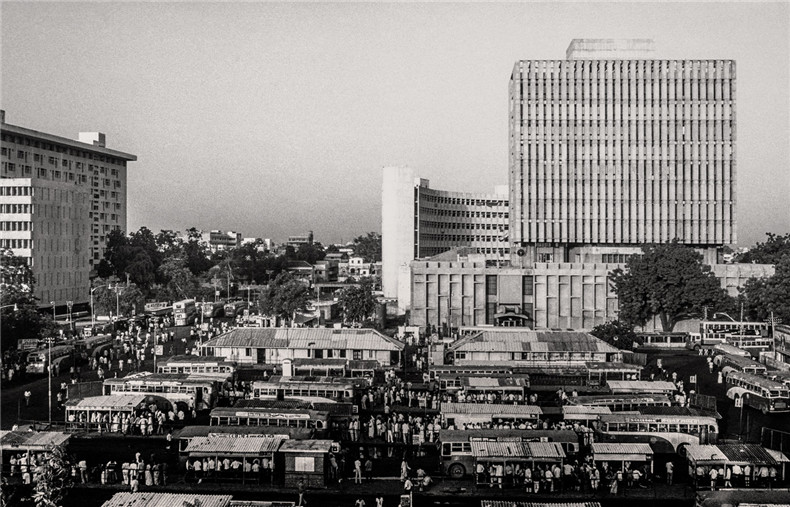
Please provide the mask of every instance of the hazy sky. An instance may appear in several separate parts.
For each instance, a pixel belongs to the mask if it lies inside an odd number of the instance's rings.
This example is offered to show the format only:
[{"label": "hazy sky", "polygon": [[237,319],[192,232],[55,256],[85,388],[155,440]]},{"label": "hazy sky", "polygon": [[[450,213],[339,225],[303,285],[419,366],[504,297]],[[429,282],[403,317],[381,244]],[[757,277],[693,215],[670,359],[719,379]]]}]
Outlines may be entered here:
[{"label": "hazy sky", "polygon": [[789,3],[718,3],[684,4],[615,3],[430,4],[166,3],[78,3],[2,2],[2,105],[9,123],[75,139],[80,131],[105,131],[109,147],[138,155],[138,161],[129,165],[128,224],[130,231],[145,225],[152,229],[235,229],[244,235],[280,239],[312,228],[318,241],[334,242],[380,228],[381,168],[390,165],[411,165],[436,188],[464,191],[489,191],[508,180],[508,79],[517,59],[562,59],[572,38],[655,38],[658,58],[737,60],[737,97],[738,229],[740,246],[764,239],[764,231],[790,232],[790,75]]}]

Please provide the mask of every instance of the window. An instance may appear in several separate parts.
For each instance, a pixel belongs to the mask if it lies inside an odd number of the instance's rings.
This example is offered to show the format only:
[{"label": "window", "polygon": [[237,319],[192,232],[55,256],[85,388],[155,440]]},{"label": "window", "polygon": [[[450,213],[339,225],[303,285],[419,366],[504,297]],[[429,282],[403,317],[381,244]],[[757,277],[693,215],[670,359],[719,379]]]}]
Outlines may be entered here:
[{"label": "window", "polygon": [[297,456],[294,463],[295,471],[300,472],[315,472],[315,457],[299,457]]},{"label": "window", "polygon": [[363,351],[361,350],[353,350],[352,357],[353,360],[362,360],[363,358],[363,354],[362,356]]},{"label": "window", "polygon": [[245,356],[249,357],[252,356],[252,349],[250,348],[245,348]]}]

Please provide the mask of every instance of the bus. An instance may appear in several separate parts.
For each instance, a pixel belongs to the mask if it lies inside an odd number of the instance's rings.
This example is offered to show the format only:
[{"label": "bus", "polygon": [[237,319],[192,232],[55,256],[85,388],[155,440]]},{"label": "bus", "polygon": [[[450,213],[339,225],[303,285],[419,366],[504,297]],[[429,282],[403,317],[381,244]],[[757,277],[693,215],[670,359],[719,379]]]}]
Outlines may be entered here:
[{"label": "bus", "polygon": [[273,376],[267,381],[254,381],[252,385],[253,399],[274,399],[295,398],[306,401],[324,402],[328,399],[346,402],[354,402],[357,383],[348,379],[332,377],[291,377]]},{"label": "bus", "polygon": [[431,365],[429,368],[429,376],[430,380],[437,380],[439,376],[446,378],[450,376],[467,376],[471,375],[482,376],[507,376],[513,374],[513,368],[508,366],[476,365]]},{"label": "bus", "polygon": [[641,339],[642,343],[641,347],[655,349],[681,349],[685,348],[688,337],[688,333],[682,332],[669,332],[667,333],[641,333],[637,334],[637,338]]},{"label": "bus", "polygon": [[188,299],[173,303],[173,311],[175,323],[175,326],[186,326],[194,324],[197,316],[197,311],[196,304],[194,299]]},{"label": "bus", "polygon": [[754,375],[763,376],[767,375],[767,370],[766,366],[750,358],[727,354],[716,356],[713,360],[716,365],[721,368],[722,375],[725,379],[731,372],[742,372],[749,373]]},{"label": "bus", "polygon": [[[460,386],[454,394],[458,401],[465,402],[480,401],[478,402],[522,404],[527,403],[527,393],[529,386],[529,378],[517,377],[491,377],[473,376],[471,377],[459,377]],[[453,392],[449,389],[448,394]]]},{"label": "bus", "polygon": [[579,396],[570,398],[570,403],[579,405],[607,407],[613,412],[634,411],[638,411],[641,407],[672,406],[672,400],[667,394],[620,394],[616,395],[609,394],[605,395],[599,395]]},{"label": "bus", "polygon": [[201,312],[204,318],[209,318],[220,317],[224,315],[224,308],[225,306],[223,302],[203,302],[201,305]]},{"label": "bus", "polygon": [[156,316],[165,316],[171,314],[173,310],[173,306],[167,302],[152,302],[144,304],[144,313],[149,315]]},{"label": "bus", "polygon": [[440,447],[441,469],[445,475],[455,479],[460,479],[469,474],[473,473],[475,469],[475,460],[473,455],[471,442],[478,441],[505,442],[552,442],[559,443],[568,456],[574,456],[579,453],[580,444],[579,437],[573,430],[505,430],[487,429],[485,430],[441,430],[439,434]]},{"label": "bus", "polygon": [[751,358],[752,356],[749,352],[736,346],[726,343],[719,343],[712,347],[714,353],[727,354],[735,356],[740,356],[748,358]]},{"label": "bus", "polygon": [[782,383],[790,388],[790,371],[772,371],[767,373],[767,378],[774,381]]},{"label": "bus", "polygon": [[235,373],[236,369],[235,363],[227,360],[223,357],[186,355],[174,356],[159,361],[157,365],[158,373],[190,373],[194,374],[211,373],[221,373],[225,374],[229,377]]},{"label": "bus", "polygon": [[237,301],[233,302],[229,302],[224,305],[224,313],[226,317],[231,318],[235,317],[242,314],[244,310],[248,308],[248,303],[244,301]]},{"label": "bus", "polygon": [[744,372],[732,371],[725,380],[728,387],[727,396],[738,404],[742,403],[746,406],[759,410],[764,414],[773,413],[781,413],[790,411],[790,390],[785,384],[763,377]]},{"label": "bus", "polygon": [[75,350],[79,352],[85,352],[88,356],[92,356],[96,350],[102,350],[113,343],[113,337],[109,334],[103,334],[79,339],[75,341]]},{"label": "bus", "polygon": [[624,413],[614,413],[610,415],[602,415],[595,430],[597,442],[621,443],[647,443],[651,445],[655,453],[673,453],[682,452],[683,447],[693,444],[701,444],[716,443],[718,436],[718,426],[715,417],[707,416],[672,415],[663,414],[659,415]]},{"label": "bus", "polygon": [[238,408],[234,407],[222,407],[213,409],[210,414],[210,426],[260,426],[306,428],[317,430],[324,430],[328,428],[329,412],[297,408],[282,408],[274,409],[251,407]]},{"label": "bus", "polygon": [[[150,393],[166,398],[174,407],[174,412],[184,408],[186,413],[193,407],[197,410],[211,409],[216,405],[218,394],[217,383],[221,382],[227,377],[224,373],[180,374],[164,374],[148,372],[141,372],[121,378],[112,378],[104,380],[103,391],[105,395],[112,395],[134,393]],[[207,377],[214,374],[215,378]]]},{"label": "bus", "polygon": [[32,351],[27,355],[27,367],[26,371],[29,373],[46,373],[48,370],[50,357],[53,365],[58,365],[62,369],[70,366],[73,359],[74,345],[59,345]]},{"label": "bus", "polygon": [[728,343],[744,348],[755,348],[768,350],[774,341],[768,337],[769,331],[769,325],[765,322],[714,321],[701,321],[699,333],[689,333],[689,338],[686,345],[688,349],[698,350],[702,347],[715,345],[719,343]]},{"label": "bus", "polygon": [[464,403],[442,402],[440,412],[447,426],[458,428],[489,428],[512,429],[527,429],[537,425],[543,412],[540,407],[533,405],[474,403]]}]

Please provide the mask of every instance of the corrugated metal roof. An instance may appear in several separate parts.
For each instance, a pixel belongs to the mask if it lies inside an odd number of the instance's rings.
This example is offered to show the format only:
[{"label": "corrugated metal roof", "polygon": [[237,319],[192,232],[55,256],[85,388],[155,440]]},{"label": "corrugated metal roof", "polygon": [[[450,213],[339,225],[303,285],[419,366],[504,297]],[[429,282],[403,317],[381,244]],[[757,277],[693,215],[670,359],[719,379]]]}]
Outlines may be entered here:
[{"label": "corrugated metal roof", "polygon": [[282,349],[347,349],[370,350],[402,351],[405,345],[401,342],[372,329],[363,329],[297,328],[238,328],[203,343],[203,347],[232,347]]},{"label": "corrugated metal roof", "polygon": [[664,381],[620,380],[607,380],[607,385],[609,386],[613,393],[623,392],[640,393],[651,393],[674,392],[677,388],[672,382]]},{"label": "corrugated metal roof", "polygon": [[710,445],[692,444],[685,447],[686,458],[690,461],[697,463],[723,463],[727,462],[726,456],[722,453],[720,451],[716,445]]},{"label": "corrugated metal roof", "polygon": [[562,410],[564,416],[583,415],[589,415],[596,416],[606,414],[611,414],[610,408],[606,406],[570,405],[563,405]]},{"label": "corrugated metal roof", "polygon": [[765,448],[755,444],[720,444],[716,446],[727,459],[732,462],[745,462],[755,464],[777,465],[777,463],[773,456],[767,452]]},{"label": "corrugated metal roof", "polygon": [[570,331],[538,331],[525,329],[516,331],[510,330],[485,330],[457,341],[449,347],[449,351],[499,351],[522,352],[528,351],[543,352],[590,352],[615,353],[620,350],[586,332]]},{"label": "corrugated metal roof", "polygon": [[146,400],[146,395],[118,394],[119,395],[99,396],[89,397],[80,399],[70,400],[65,403],[66,407],[82,410],[92,409],[101,410],[134,409]]},{"label": "corrugated metal roof", "polygon": [[230,436],[216,436],[198,437],[194,437],[189,443],[185,451],[189,453],[204,453],[230,455],[259,455],[265,453],[271,453],[277,451],[281,443],[286,440],[279,436],[252,436],[246,435],[242,437]]},{"label": "corrugated metal roof", "polygon": [[476,414],[511,415],[520,415],[524,414],[537,416],[543,414],[542,410],[539,406],[531,405],[495,404],[473,403],[463,403],[443,402],[441,405],[441,414]]},{"label": "corrugated metal roof", "polygon": [[312,436],[313,430],[306,428],[280,427],[246,426],[217,426],[191,425],[174,431],[173,438],[178,439],[187,439],[195,437],[223,434],[238,435],[262,435],[275,436],[286,438],[304,439]]},{"label": "corrugated metal roof", "polygon": [[528,442],[526,444],[532,457],[537,459],[556,458],[565,458],[566,455],[560,443],[554,442]]},{"label": "corrugated metal roof", "polygon": [[788,458],[785,454],[780,451],[767,448],[764,450],[778,463],[785,463],[790,462],[790,458]]},{"label": "corrugated metal roof", "polygon": [[70,439],[71,435],[67,433],[51,432],[2,431],[0,434],[0,448],[5,449],[16,449],[43,450],[48,449],[56,445],[60,445],[65,443]]},{"label": "corrugated metal roof", "polygon": [[485,441],[472,441],[471,443],[473,456],[479,458],[516,458],[539,459],[559,459],[567,457],[560,443],[553,442],[528,442],[506,441],[499,442]]},{"label": "corrugated metal roof", "polygon": [[592,453],[596,455],[605,454],[622,454],[645,455],[653,455],[653,451],[649,444],[645,443],[592,443],[591,445]]},{"label": "corrugated metal roof", "polygon": [[284,442],[280,448],[280,452],[330,452],[332,445],[332,440],[289,440]]},{"label": "corrugated metal roof", "polygon": [[117,493],[109,500],[104,503],[102,507],[184,507],[188,505],[193,506],[200,505],[200,507],[228,507],[232,499],[231,495],[176,494],[166,493],[140,492],[136,493],[126,492]]},{"label": "corrugated metal roof", "polygon": [[617,362],[586,361],[586,366],[589,370],[596,371],[600,370],[609,371],[640,372],[644,367],[640,365]]},{"label": "corrugated metal roof", "polygon": [[528,383],[526,379],[522,378],[504,377],[476,376],[461,377],[463,385],[472,388],[482,388],[491,387],[495,388],[500,387],[528,387]]},{"label": "corrugated metal roof", "polygon": [[528,502],[504,500],[481,500],[481,507],[601,507],[600,502]]}]

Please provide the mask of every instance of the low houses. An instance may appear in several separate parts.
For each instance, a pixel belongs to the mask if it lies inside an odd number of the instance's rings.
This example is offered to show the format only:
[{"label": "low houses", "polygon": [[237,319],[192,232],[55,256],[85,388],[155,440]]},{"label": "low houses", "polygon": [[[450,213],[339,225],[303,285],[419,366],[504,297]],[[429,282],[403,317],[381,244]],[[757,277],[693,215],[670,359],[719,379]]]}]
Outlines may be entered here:
[{"label": "low houses", "polygon": [[329,440],[287,440],[282,443],[279,450],[284,459],[284,486],[289,487],[298,487],[301,482],[306,487],[325,487],[326,479],[329,468],[329,457],[333,443]]},{"label": "low houses", "polygon": [[493,329],[484,330],[460,339],[452,344],[448,349],[456,365],[475,364],[491,364],[519,366],[544,366],[548,363],[568,366],[575,365],[584,366],[588,361],[615,362],[622,362],[622,351],[585,332],[567,331],[538,331],[526,329],[511,330]]},{"label": "low houses", "polygon": [[219,356],[229,360],[244,364],[280,364],[287,359],[309,358],[320,359],[342,358],[352,361],[363,360],[376,360],[381,367],[400,364],[404,344],[373,329],[289,328],[238,328],[201,344],[201,355]]}]

